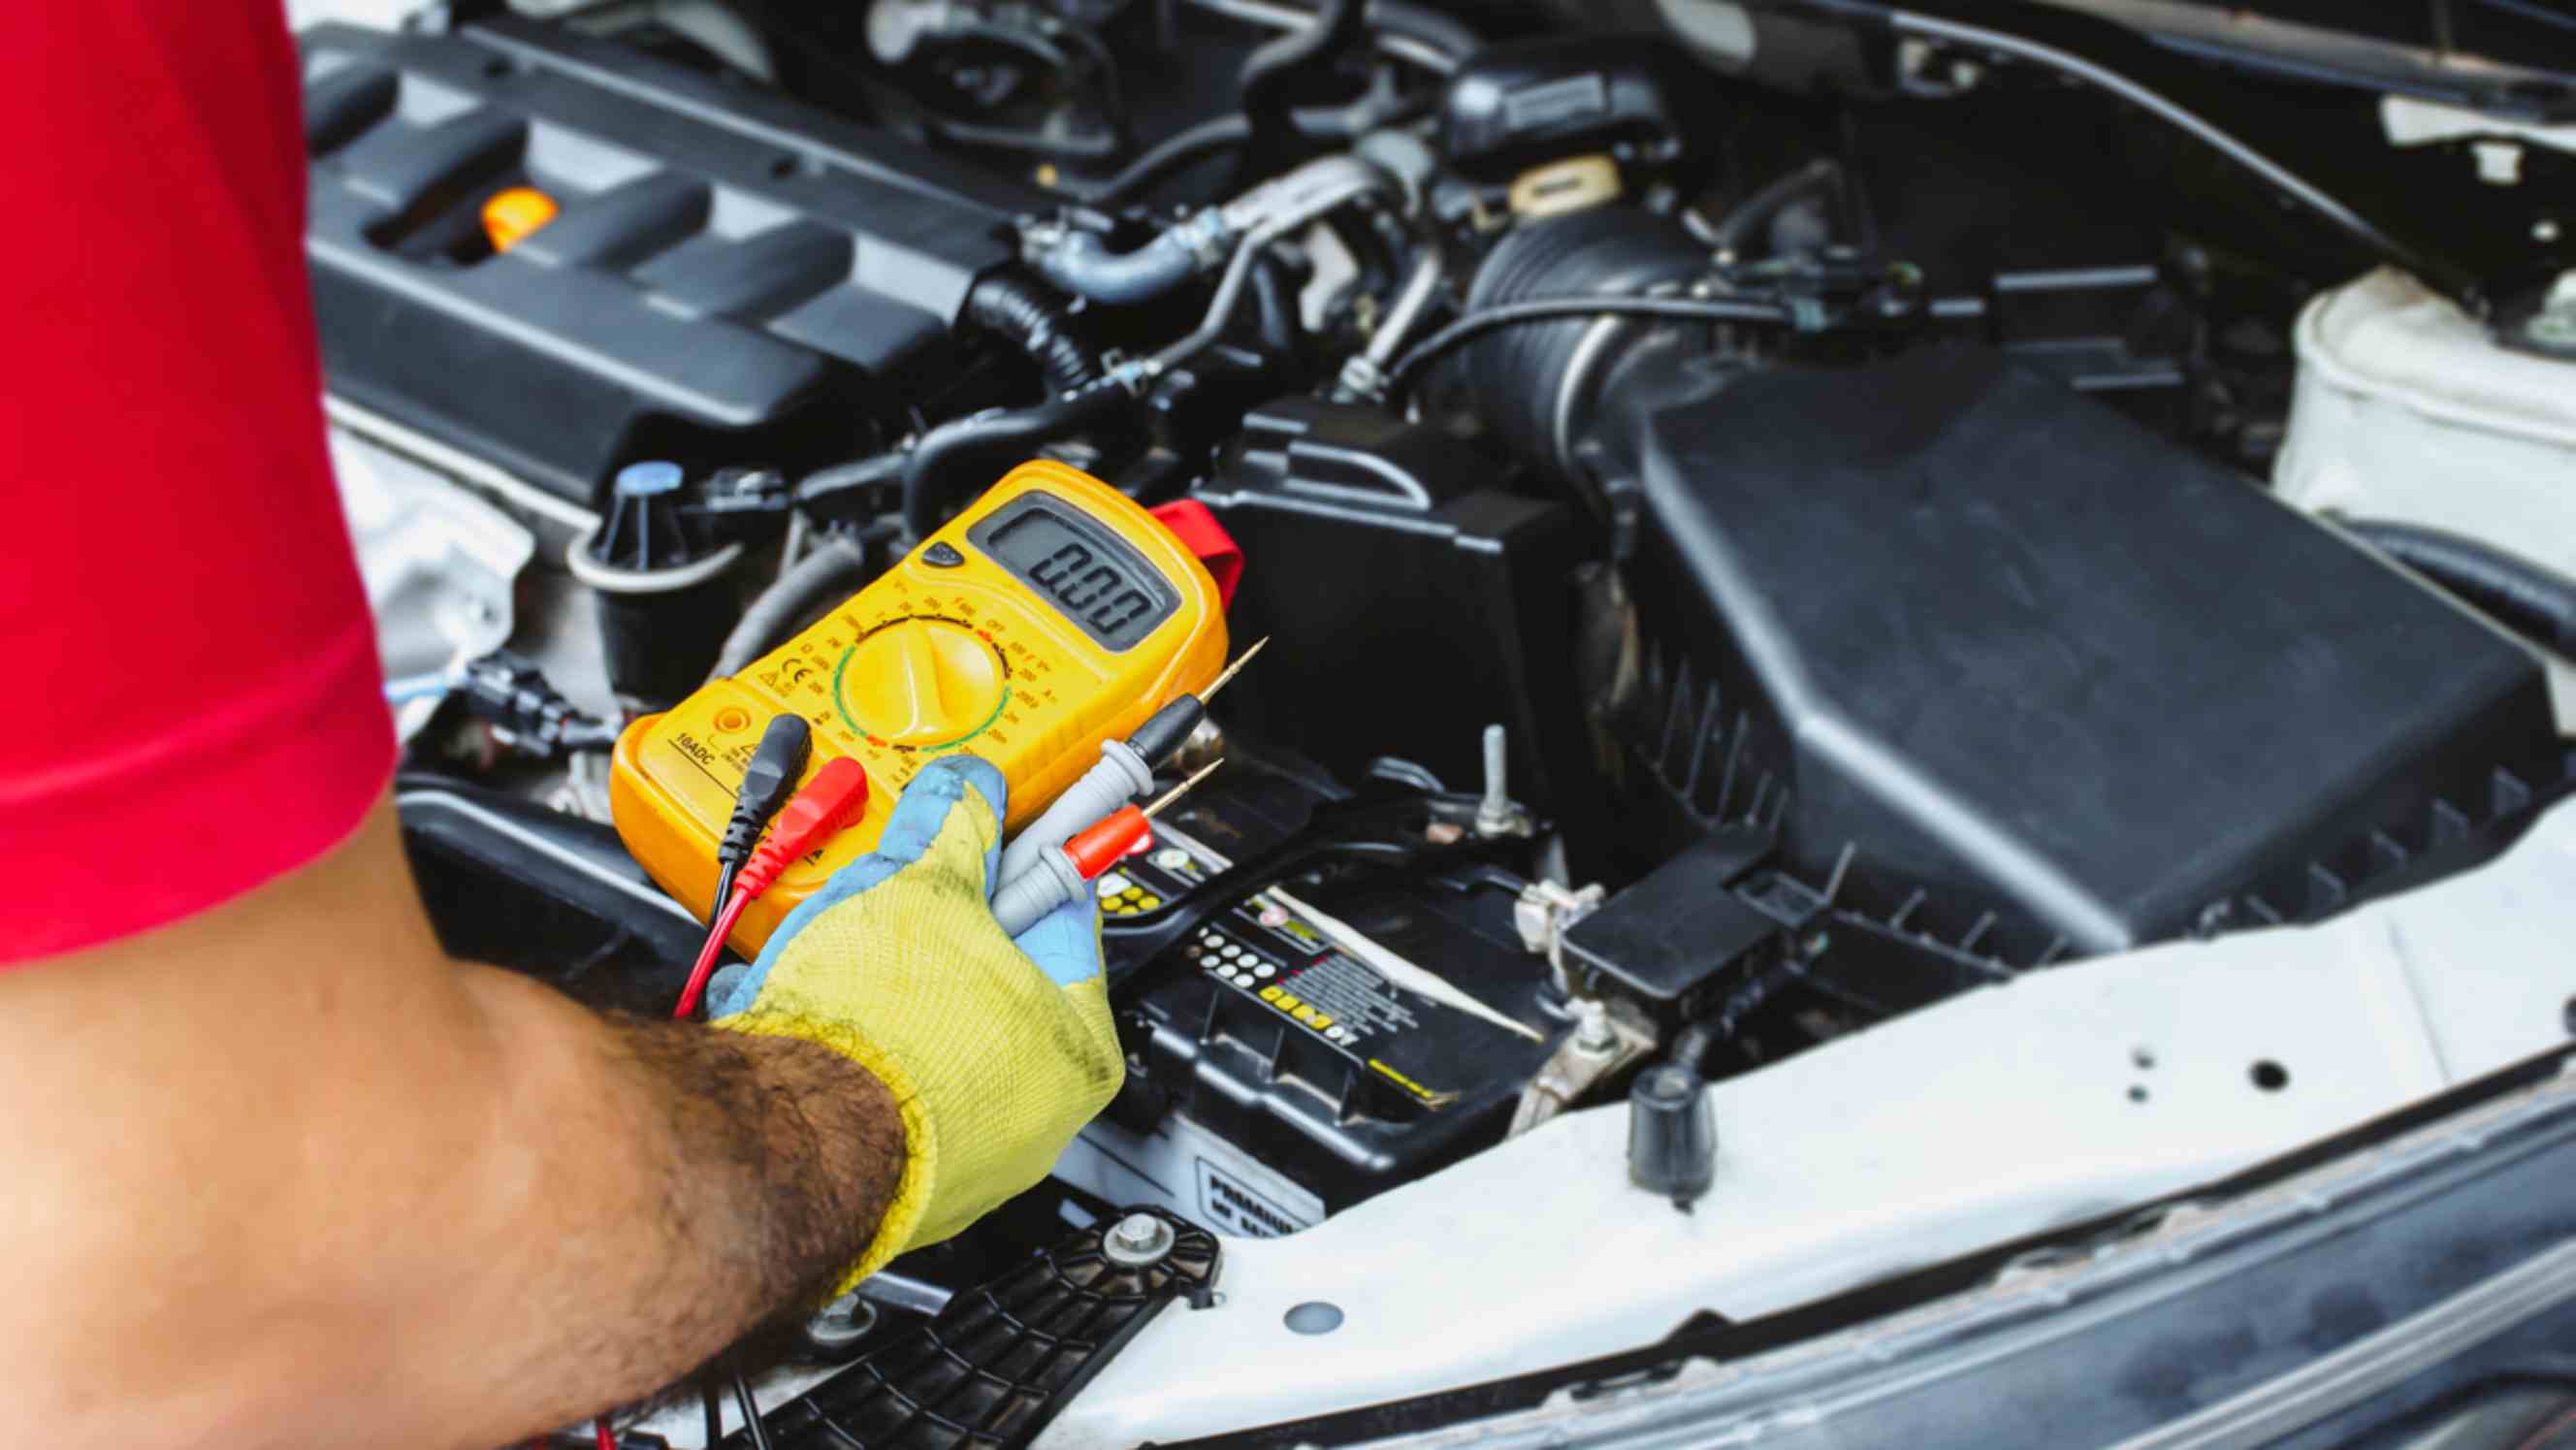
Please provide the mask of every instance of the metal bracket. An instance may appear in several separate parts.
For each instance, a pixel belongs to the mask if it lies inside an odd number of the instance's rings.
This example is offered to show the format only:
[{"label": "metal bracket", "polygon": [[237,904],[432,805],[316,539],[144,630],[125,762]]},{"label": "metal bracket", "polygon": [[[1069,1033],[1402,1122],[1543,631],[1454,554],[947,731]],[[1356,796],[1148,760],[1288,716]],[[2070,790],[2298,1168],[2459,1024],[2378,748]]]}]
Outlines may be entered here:
[{"label": "metal bracket", "polygon": [[1643,1022],[1630,1020],[1595,998],[1575,1002],[1576,1030],[1566,1036],[1524,1089],[1505,1137],[1517,1137],[1579,1102],[1599,1084],[1650,1054],[1658,1043],[1653,1029]]},{"label": "metal bracket", "polygon": [[1552,979],[1560,994],[1570,999],[1577,995],[1563,964],[1564,936],[1573,925],[1601,907],[1606,899],[1606,889],[1597,883],[1575,889],[1542,879],[1525,886],[1513,905],[1514,922],[1526,950],[1547,959]]}]

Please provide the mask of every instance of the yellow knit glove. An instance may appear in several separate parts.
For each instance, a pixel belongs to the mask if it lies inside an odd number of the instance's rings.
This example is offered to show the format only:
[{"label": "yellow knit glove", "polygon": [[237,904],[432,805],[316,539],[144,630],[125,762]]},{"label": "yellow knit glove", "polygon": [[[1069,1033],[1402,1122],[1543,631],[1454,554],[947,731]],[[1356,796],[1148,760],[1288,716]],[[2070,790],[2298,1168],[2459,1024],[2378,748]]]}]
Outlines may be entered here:
[{"label": "yellow knit glove", "polygon": [[943,1241],[1045,1176],[1069,1140],[1116,1095],[1124,1065],[1108,1006],[1093,902],[1068,903],[1014,940],[1005,937],[988,907],[1007,792],[1000,773],[980,758],[957,755],[930,764],[907,787],[875,852],[844,867],[781,924],[750,971],[720,989],[710,1007],[717,1027],[752,1034],[806,1038],[833,1048],[878,1076],[900,1106],[909,1149],[895,1197],[870,1247],[835,1292],[843,1292],[904,1250]]}]

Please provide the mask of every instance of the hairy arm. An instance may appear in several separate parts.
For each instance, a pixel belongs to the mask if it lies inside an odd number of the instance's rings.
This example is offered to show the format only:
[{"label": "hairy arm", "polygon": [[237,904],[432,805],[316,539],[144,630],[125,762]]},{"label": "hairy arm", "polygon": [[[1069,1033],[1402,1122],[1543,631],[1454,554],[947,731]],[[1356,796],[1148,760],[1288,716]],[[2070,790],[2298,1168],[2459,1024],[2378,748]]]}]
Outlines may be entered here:
[{"label": "hairy arm", "polygon": [[142,936],[0,974],[0,1232],[14,1280],[0,1300],[0,1394],[51,1445],[493,1446],[668,1384],[768,1316],[815,1294],[863,1251],[896,1185],[906,1146],[896,1106],[874,1076],[814,1043],[599,1016],[526,979],[444,958],[418,905],[388,800],[328,856],[225,906]]}]

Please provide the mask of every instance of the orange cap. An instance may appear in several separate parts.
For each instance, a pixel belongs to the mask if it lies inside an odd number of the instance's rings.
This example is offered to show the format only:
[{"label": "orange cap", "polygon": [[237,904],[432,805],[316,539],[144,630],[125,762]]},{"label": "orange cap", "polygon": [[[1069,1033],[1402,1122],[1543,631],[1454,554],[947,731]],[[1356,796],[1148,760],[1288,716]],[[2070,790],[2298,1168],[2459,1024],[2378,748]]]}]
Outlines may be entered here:
[{"label": "orange cap", "polygon": [[545,193],[532,187],[519,186],[506,189],[495,194],[483,205],[481,218],[486,234],[496,252],[507,252],[521,241],[553,220],[560,210],[556,201]]}]

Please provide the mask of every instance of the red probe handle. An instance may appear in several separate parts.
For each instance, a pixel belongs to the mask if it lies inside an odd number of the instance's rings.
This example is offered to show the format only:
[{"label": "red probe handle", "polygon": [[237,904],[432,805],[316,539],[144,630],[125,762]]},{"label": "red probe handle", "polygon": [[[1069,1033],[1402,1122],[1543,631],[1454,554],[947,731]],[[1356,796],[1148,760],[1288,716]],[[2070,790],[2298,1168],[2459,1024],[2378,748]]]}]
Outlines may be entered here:
[{"label": "red probe handle", "polygon": [[1095,880],[1114,866],[1150,830],[1150,822],[1141,808],[1131,804],[1120,808],[1066,841],[1062,849],[1084,880]]},{"label": "red probe handle", "polygon": [[827,762],[780,812],[771,828],[737,876],[736,889],[754,898],[762,895],[788,866],[835,835],[863,810],[869,797],[869,781],[864,768],[853,758],[843,757]]},{"label": "red probe handle", "polygon": [[829,839],[859,814],[869,797],[869,779],[857,760],[844,757],[827,762],[778,814],[771,829],[736,876],[731,897],[723,904],[677,1003],[673,1016],[685,1019],[694,1013],[724,945],[749,903],[763,894],[789,865]]}]

